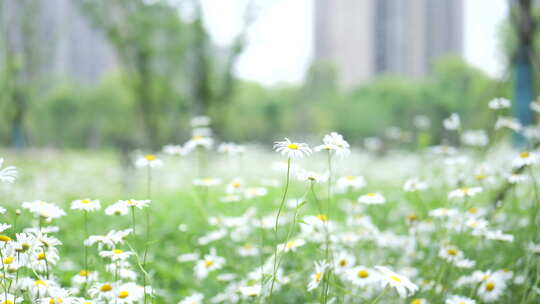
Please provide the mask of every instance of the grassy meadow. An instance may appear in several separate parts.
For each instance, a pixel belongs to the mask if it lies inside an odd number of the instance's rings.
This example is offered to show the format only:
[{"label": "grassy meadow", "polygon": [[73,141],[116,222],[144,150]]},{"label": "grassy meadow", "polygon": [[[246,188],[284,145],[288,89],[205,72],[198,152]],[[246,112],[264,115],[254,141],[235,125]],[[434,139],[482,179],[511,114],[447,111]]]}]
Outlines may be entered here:
[{"label": "grassy meadow", "polygon": [[416,150],[386,149],[374,144],[350,146],[337,134],[329,134],[322,142],[298,143],[285,141],[275,146],[281,153],[271,151],[271,144],[255,145],[217,144],[207,135],[197,135],[183,146],[167,146],[162,152],[138,151],[123,156],[112,151],[74,151],[42,149],[21,152],[2,150],[3,164],[0,170],[15,165],[18,174],[3,171],[0,196],[5,211],[2,215],[2,278],[0,303],[242,303],[466,303],[537,303],[540,299],[540,237],[538,225],[538,164],[534,148],[517,150],[504,146],[475,145],[471,139],[459,147],[434,146]]}]

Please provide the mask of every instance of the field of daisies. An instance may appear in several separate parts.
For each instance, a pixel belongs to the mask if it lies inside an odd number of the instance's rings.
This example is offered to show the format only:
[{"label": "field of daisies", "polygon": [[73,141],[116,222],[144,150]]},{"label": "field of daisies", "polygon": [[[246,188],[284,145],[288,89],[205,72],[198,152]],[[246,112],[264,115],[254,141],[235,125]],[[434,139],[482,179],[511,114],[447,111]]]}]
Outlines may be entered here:
[{"label": "field of daisies", "polygon": [[[303,140],[286,138],[269,144],[238,144],[218,141],[212,134],[208,117],[193,118],[193,137],[182,145],[166,145],[162,151],[134,151],[128,159],[107,151],[79,152],[41,149],[22,152],[3,150],[0,165],[0,304],[29,303],[51,304],[212,303],[404,303],[417,304],[540,303],[539,156],[537,151],[540,129],[522,126],[507,115],[509,101],[497,98],[488,105],[498,118],[495,124],[482,130],[467,130],[456,113],[443,121],[448,143],[407,152],[399,147],[400,131],[394,128],[386,138],[355,139],[356,145],[350,145],[348,139],[335,132]],[[525,143],[520,149],[492,142],[513,132],[521,135]],[[417,116],[418,133],[429,132],[429,119]]]}]

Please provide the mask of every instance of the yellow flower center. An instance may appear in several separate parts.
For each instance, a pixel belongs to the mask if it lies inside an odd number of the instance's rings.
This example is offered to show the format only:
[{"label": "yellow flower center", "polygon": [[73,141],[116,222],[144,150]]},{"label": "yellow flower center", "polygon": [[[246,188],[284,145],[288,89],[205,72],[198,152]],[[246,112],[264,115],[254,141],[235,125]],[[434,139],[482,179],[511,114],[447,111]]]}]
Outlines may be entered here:
[{"label": "yellow flower center", "polygon": [[145,155],[144,158],[148,161],[153,161],[157,159],[157,157],[156,156],[152,154],[147,154],[149,155]]},{"label": "yellow flower center", "polygon": [[84,200],[79,201],[84,204],[87,204],[91,203],[91,200],[87,199],[82,199]]},{"label": "yellow flower center", "polygon": [[324,214],[319,214],[321,215],[317,215],[317,218],[322,221],[327,221],[328,219],[328,217]]},{"label": "yellow flower center", "polygon": [[412,304],[421,304],[422,303],[420,299],[414,299],[409,303]]},{"label": "yellow flower center", "polygon": [[20,248],[16,248],[16,251],[19,252],[25,252],[30,249],[30,245],[27,243],[23,243],[22,245],[21,243],[21,248],[19,249]]},{"label": "yellow flower center", "polygon": [[520,159],[521,158],[528,158],[530,155],[530,153],[526,151],[519,154]]},{"label": "yellow flower center", "polygon": [[374,197],[378,194],[371,192],[366,194],[368,195],[366,196],[373,197]]},{"label": "yellow flower center", "polygon": [[128,291],[120,291],[118,296],[120,299],[124,299],[128,297],[129,295]]},{"label": "yellow flower center", "polygon": [[45,260],[46,258],[46,257],[45,253],[42,252],[38,254],[37,259],[40,260]]},{"label": "yellow flower center", "polygon": [[345,179],[349,181],[351,181],[355,179],[355,177],[353,176],[346,176]]},{"label": "yellow flower center", "polygon": [[469,207],[468,212],[472,214],[476,214],[478,211],[478,209],[474,207],[471,208],[470,209]]},{"label": "yellow flower center", "polygon": [[479,180],[483,180],[487,178],[487,175],[483,174],[480,174],[476,176],[476,179]]},{"label": "yellow flower center", "polygon": [[468,193],[470,189],[466,187],[460,189],[466,194]]},{"label": "yellow flower center", "polygon": [[3,242],[10,242],[12,239],[9,237],[5,235],[0,235],[0,241]]},{"label": "yellow flower center", "polygon": [[91,273],[87,270],[83,270],[85,269],[79,271],[79,276],[86,277]]},{"label": "yellow flower center", "polygon": [[320,281],[322,278],[322,274],[323,276],[322,272],[319,272],[315,273],[315,279],[317,282],[321,282]]},{"label": "yellow flower center", "polygon": [[456,256],[458,253],[459,252],[455,249],[449,249],[448,248],[447,253],[452,256]]},{"label": "yellow flower center", "polygon": [[295,241],[289,241],[288,243],[287,241],[286,248],[289,249],[290,249],[294,247],[296,243]]},{"label": "yellow flower center", "polygon": [[398,277],[393,275],[392,274],[389,278],[392,280],[400,283],[401,281],[402,280]]},{"label": "yellow flower center", "polygon": [[35,287],[36,286],[40,285],[45,286],[47,285],[45,281],[43,280],[36,280],[34,283]]},{"label": "yellow flower center", "polygon": [[339,265],[342,267],[345,267],[347,265],[347,261],[344,259],[343,259],[339,261]]},{"label": "yellow flower center", "polygon": [[10,300],[5,300],[7,301],[3,301],[2,304],[13,304],[15,303]]},{"label": "yellow flower center", "polygon": [[112,290],[112,286],[109,284],[105,284],[101,286],[100,291],[103,292],[107,292]]},{"label": "yellow flower center", "polygon": [[197,136],[193,136],[192,139],[193,140],[197,140],[195,141],[199,140],[202,140],[204,137],[200,135],[195,135]]},{"label": "yellow flower center", "polygon": [[407,217],[409,221],[416,221],[417,219],[417,215],[413,213],[413,214],[408,215],[408,217]]},{"label": "yellow flower center", "polygon": [[115,255],[118,255],[123,253],[123,250],[119,249],[114,249],[113,252]]},{"label": "yellow flower center", "polygon": [[3,261],[3,263],[8,265],[12,263],[14,261],[14,257],[9,256],[11,257],[6,257]]},{"label": "yellow flower center", "polygon": [[298,150],[299,148],[297,144],[293,143],[290,144],[289,143],[287,147],[292,150]]},{"label": "yellow flower center", "polygon": [[364,278],[362,279],[369,277],[369,272],[366,270],[361,270],[357,272],[357,276],[360,278]]},{"label": "yellow flower center", "polygon": [[63,299],[61,298],[52,298],[49,300],[49,304],[59,304],[63,303]]},{"label": "yellow flower center", "polygon": [[241,187],[241,184],[237,182],[236,182],[231,185],[235,188],[237,188]]},{"label": "yellow flower center", "polygon": [[485,287],[486,291],[491,291],[495,288],[495,284],[492,282],[488,282]]},{"label": "yellow flower center", "polygon": [[206,260],[205,263],[205,267],[207,268],[211,267],[214,263],[214,261],[212,260]]}]

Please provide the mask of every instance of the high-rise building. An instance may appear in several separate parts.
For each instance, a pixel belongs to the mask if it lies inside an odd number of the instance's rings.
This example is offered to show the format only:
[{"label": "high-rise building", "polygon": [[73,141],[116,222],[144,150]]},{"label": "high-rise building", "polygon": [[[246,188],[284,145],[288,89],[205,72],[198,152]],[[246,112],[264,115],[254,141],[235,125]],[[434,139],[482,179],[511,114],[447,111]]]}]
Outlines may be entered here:
[{"label": "high-rise building", "polygon": [[314,48],[316,61],[330,63],[335,67],[340,83],[346,87],[364,82],[377,75],[384,74],[393,74],[416,77],[425,76],[430,72],[434,59],[445,54],[461,54],[463,47],[463,0],[315,0],[315,43]]},{"label": "high-rise building", "polygon": [[0,3],[0,28],[1,38],[6,39],[5,43],[10,45],[15,52],[21,52],[25,49],[37,49],[31,54],[35,57],[31,59],[35,63],[39,62],[39,72],[44,73],[49,77],[71,79],[76,82],[84,84],[92,84],[100,80],[102,76],[116,66],[115,54],[112,48],[103,33],[90,23],[77,5],[77,1],[69,0],[37,0],[31,1],[10,0]]}]

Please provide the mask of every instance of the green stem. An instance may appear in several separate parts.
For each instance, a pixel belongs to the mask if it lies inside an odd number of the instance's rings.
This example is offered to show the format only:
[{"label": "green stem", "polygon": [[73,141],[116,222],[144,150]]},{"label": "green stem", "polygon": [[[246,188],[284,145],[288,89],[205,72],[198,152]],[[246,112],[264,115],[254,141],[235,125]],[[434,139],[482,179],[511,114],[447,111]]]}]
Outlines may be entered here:
[{"label": "green stem", "polygon": [[272,298],[273,290],[275,284],[277,268],[277,246],[279,242],[278,237],[278,230],[277,230],[279,223],[279,219],[282,209],[284,205],[288,190],[289,186],[290,178],[291,158],[289,157],[287,161],[287,168],[286,183],[284,187],[284,191],[275,221],[274,230],[275,243],[274,244],[274,259],[273,272],[270,291],[270,303]]}]

